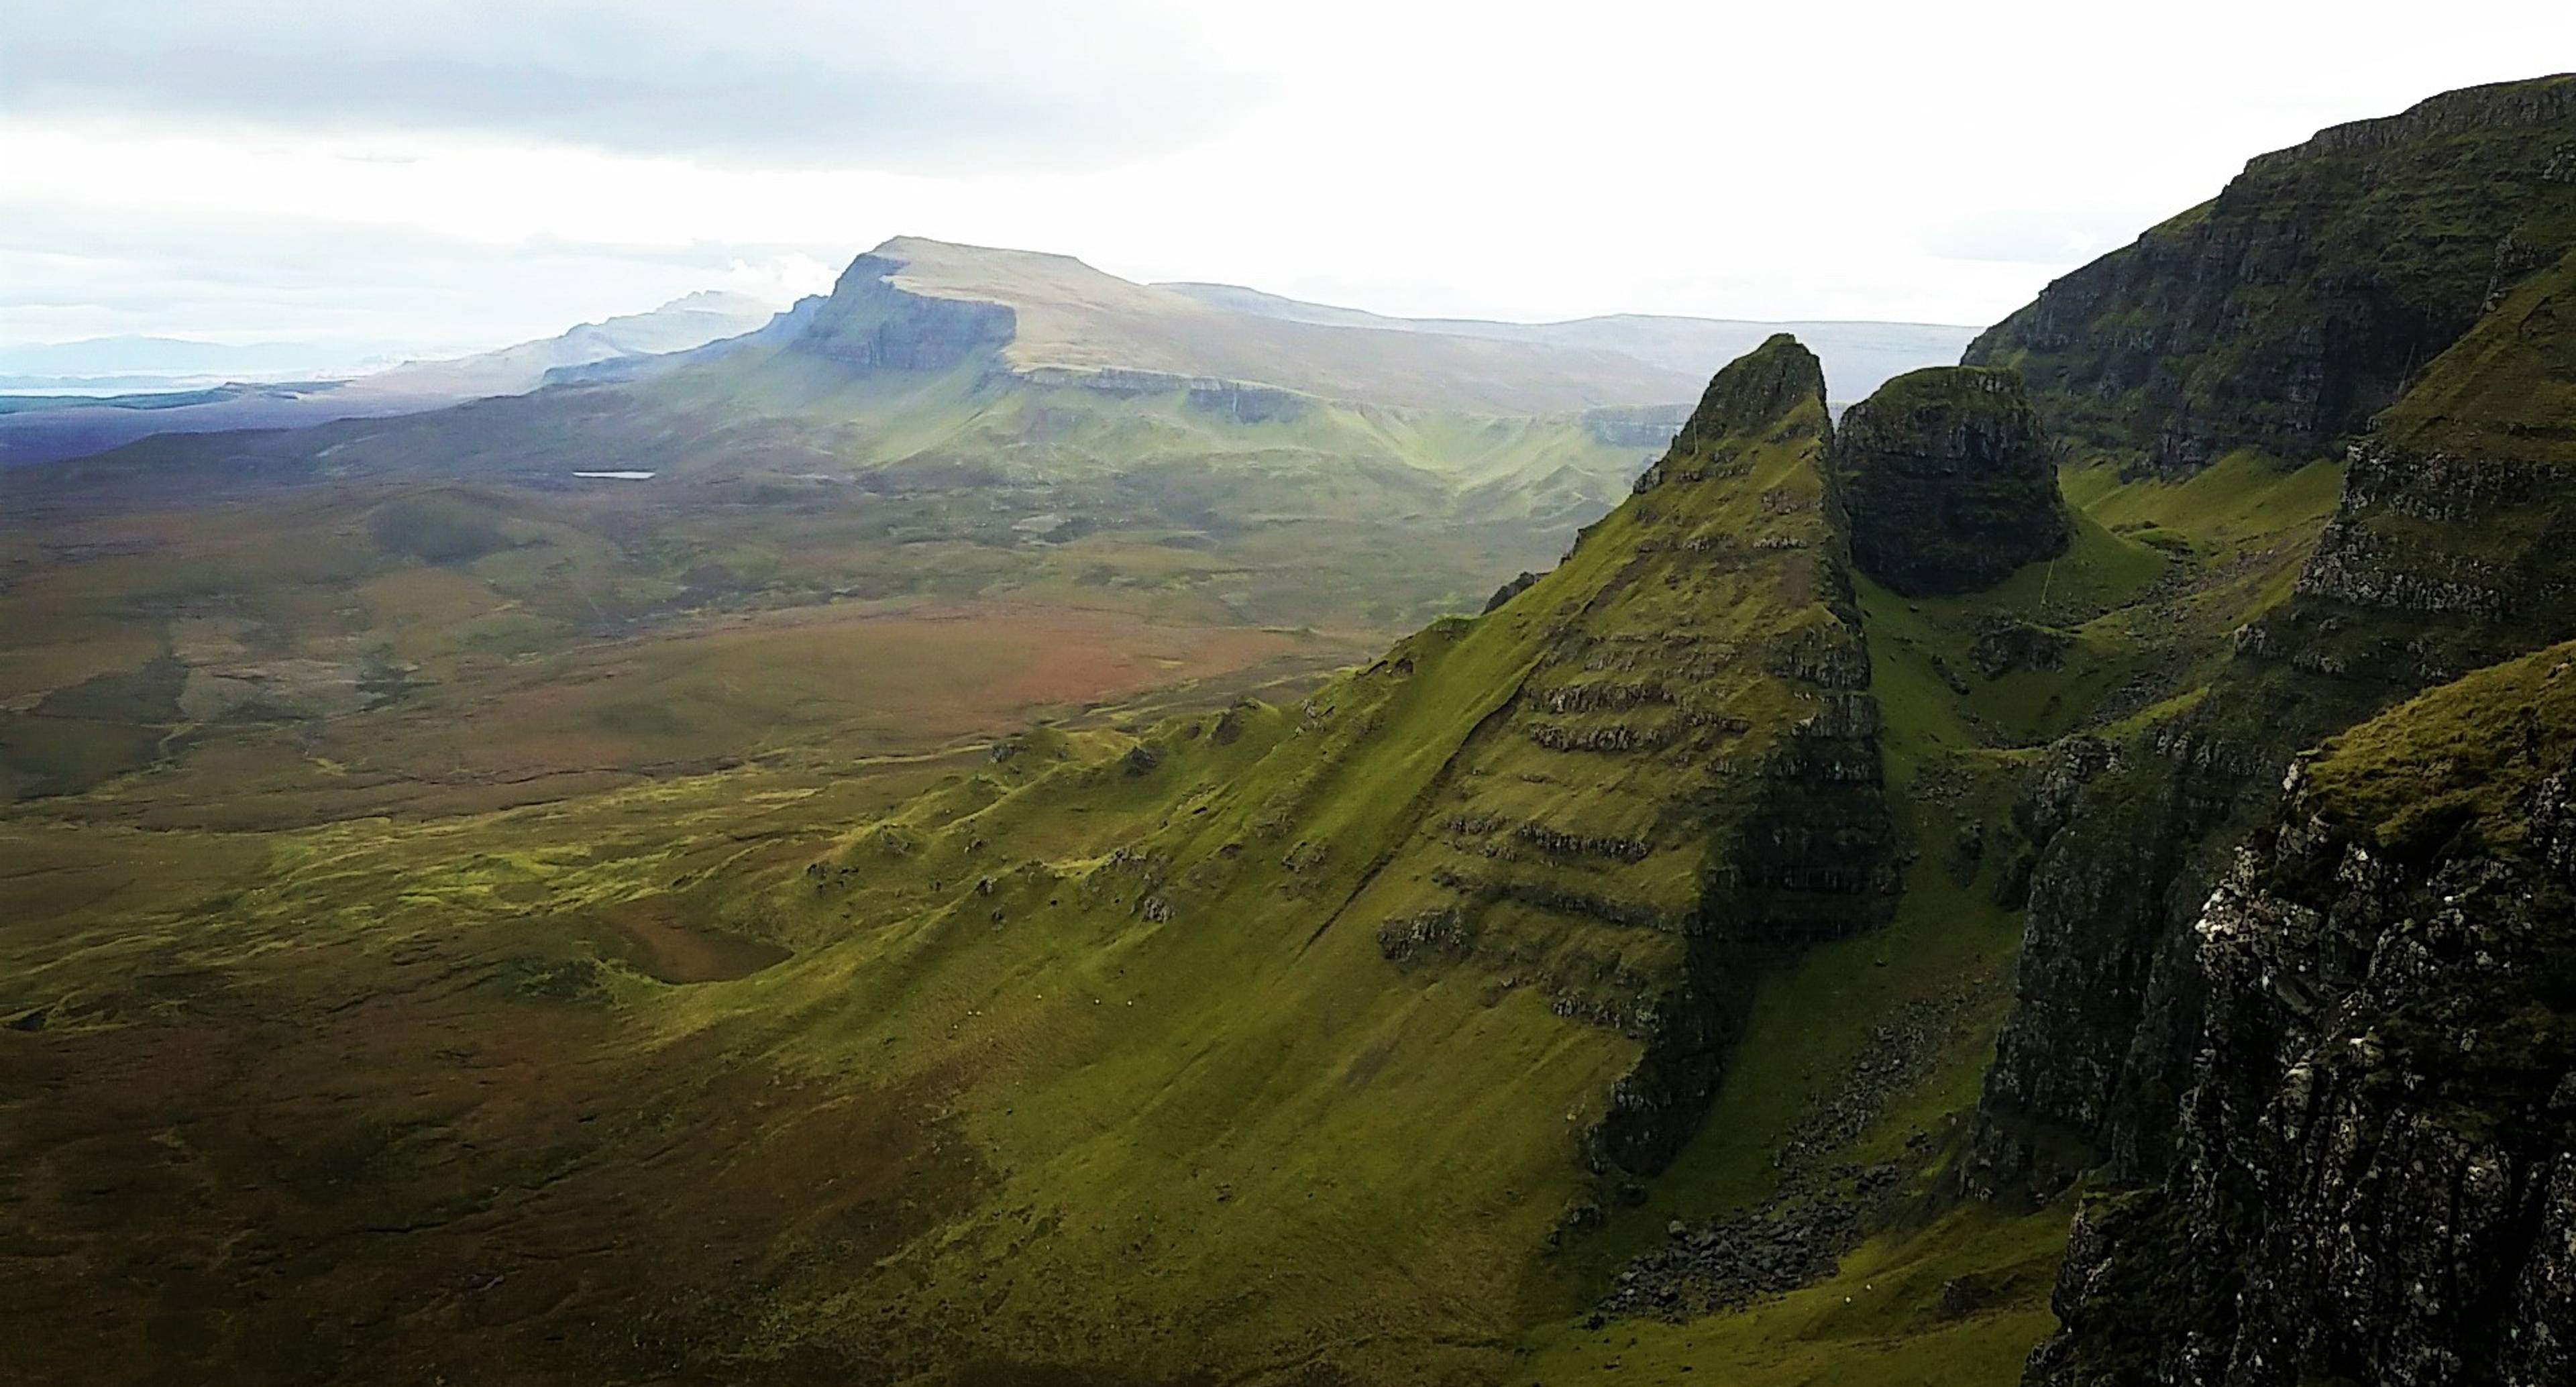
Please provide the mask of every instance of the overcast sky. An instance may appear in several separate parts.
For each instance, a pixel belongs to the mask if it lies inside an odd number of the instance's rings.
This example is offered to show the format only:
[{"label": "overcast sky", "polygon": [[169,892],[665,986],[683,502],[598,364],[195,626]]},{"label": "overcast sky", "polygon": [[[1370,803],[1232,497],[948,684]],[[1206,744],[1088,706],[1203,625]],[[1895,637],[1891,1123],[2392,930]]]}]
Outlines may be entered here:
[{"label": "overcast sky", "polygon": [[2088,3],[1486,3],[957,0],[847,3],[476,0],[324,5],[234,0],[11,0],[0,33],[0,342],[145,332],[238,341],[291,337],[390,340],[425,350],[495,346],[713,286],[784,299],[823,288],[848,257],[895,233],[1069,252],[1132,279],[1214,279],[1389,312],[1544,319],[1613,311],[1988,323],[2053,277],[2215,192],[2249,155],[2454,87],[2576,67],[2576,4],[2513,0]]}]

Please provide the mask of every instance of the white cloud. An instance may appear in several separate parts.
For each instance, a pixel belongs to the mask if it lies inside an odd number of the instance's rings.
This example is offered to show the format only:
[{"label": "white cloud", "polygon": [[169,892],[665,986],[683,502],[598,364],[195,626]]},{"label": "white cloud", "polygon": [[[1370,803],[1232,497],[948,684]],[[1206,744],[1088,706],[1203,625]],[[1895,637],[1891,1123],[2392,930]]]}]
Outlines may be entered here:
[{"label": "white cloud", "polygon": [[1130,277],[1227,280],[1389,311],[1548,317],[1615,311],[1990,322],[2065,269],[2214,192],[2250,155],[2457,85],[2532,75],[2546,55],[2576,52],[2576,9],[2510,0],[2457,0],[2431,25],[2414,5],[2175,1],[2146,10],[2004,0],[1969,9],[1888,3],[1476,6],[1322,0],[1307,4],[621,5],[435,0],[343,11],[232,0],[109,6],[27,0],[0,57],[0,338],[143,329],[228,337],[320,332],[488,345],[715,285],[779,296],[824,285],[852,253],[896,232],[1068,251]]}]

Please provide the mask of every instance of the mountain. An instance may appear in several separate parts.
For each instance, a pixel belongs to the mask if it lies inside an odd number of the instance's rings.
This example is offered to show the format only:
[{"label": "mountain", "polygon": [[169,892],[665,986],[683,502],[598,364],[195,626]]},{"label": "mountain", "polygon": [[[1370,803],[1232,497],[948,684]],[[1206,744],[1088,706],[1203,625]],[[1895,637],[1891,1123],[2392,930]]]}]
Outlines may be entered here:
[{"label": "mountain", "polygon": [[2336,126],[2293,148],[2257,157],[2214,199],[2143,233],[2134,244],[2067,275],[1968,347],[1967,362],[2019,368],[2054,426],[2089,447],[2165,473],[2186,473],[2241,445],[2286,458],[2309,456],[2361,427],[2405,392],[2423,368],[2482,317],[2512,284],[2576,247],[2576,207],[2565,194],[2576,171],[2562,140],[2576,101],[2576,75],[2446,92],[2396,116]]},{"label": "mountain", "polygon": [[[0,414],[0,467],[47,461],[99,451],[157,433],[201,433],[258,428],[295,428],[340,419],[411,413],[465,400],[523,393],[543,385],[550,370],[632,357],[677,352],[754,330],[772,319],[773,308],[744,295],[701,290],[648,312],[581,324],[555,337],[448,360],[407,362],[349,380],[310,380],[222,387],[209,399],[180,404],[148,400],[87,400],[64,397]],[[240,349],[224,349],[215,360],[232,360]]]},{"label": "mountain", "polygon": [[1761,322],[1638,314],[1607,315],[1558,322],[1529,324],[1470,319],[1413,319],[1310,303],[1233,285],[1181,282],[1157,286],[1223,307],[1289,321],[1554,345],[1622,355],[1700,379],[1777,333],[1790,333],[1820,355],[1835,399],[1848,401],[1866,396],[1891,377],[1913,369],[1955,361],[1978,330],[1947,325],[1850,321]]},{"label": "mountain", "polygon": [[1379,333],[1244,312],[1166,288],[1129,283],[1062,256],[964,246],[900,236],[859,257],[842,277],[806,340],[811,349],[861,364],[898,363],[922,368],[992,346],[1003,368],[1037,379],[1085,380],[1112,389],[1163,380],[1228,382],[1273,387],[1329,400],[1503,415],[1563,413],[1598,406],[1662,404],[1687,399],[1697,379],[1623,355],[1560,344],[1520,344],[1441,334]]},{"label": "mountain", "polygon": [[[2106,447],[2085,485],[2104,495],[2219,495],[2334,467],[2341,494],[2286,584],[2237,624],[2205,679],[2164,677],[2147,695],[2183,699],[2120,735],[2053,746],[2027,812],[2037,840],[2017,1010],[2001,1036],[1961,1180],[1998,1199],[2044,1197],[2098,1162],[2114,1193],[2084,1211],[2058,1294],[2065,1325],[2034,1365],[2035,1382],[2242,1380],[2550,1380],[2565,1375],[2571,1298],[2548,1228],[2565,1227],[2566,1126],[2547,1090],[2565,1073],[2565,916],[2523,858],[2554,831],[2544,785],[2564,759],[2526,653],[2576,635],[2576,456],[2551,408],[2572,363],[2551,307],[2568,284],[2565,253],[2526,255],[2576,212],[2576,187],[2559,153],[2576,145],[2576,82],[2553,78],[2455,93],[2255,161],[2206,214],[2240,265],[2296,242],[2311,273],[2214,276],[2149,253],[2171,228],[2064,281],[1985,340],[2001,344],[2048,321],[2072,285],[2126,282],[2138,303],[2190,305],[2165,332],[2209,334],[2130,394],[2052,395],[2047,383],[2123,379],[2132,338],[2068,331],[2033,381],[2082,446]],[[2399,919],[2430,882],[2474,879],[2540,896],[2446,896],[2455,915]],[[2463,711],[2474,706],[2498,740],[2489,752],[2454,754]],[[2520,1011],[2499,1030],[2461,1000],[2473,992]],[[2296,349],[2229,375],[2222,364],[2265,343]],[[2377,257],[2366,266],[2335,258],[2366,230]]]},{"label": "mountain", "polygon": [[[1466,401],[1594,387],[1585,376],[1461,385],[1448,352],[1318,359],[1298,334],[1174,335],[1183,311],[1065,263],[890,242],[777,338],[633,379],[290,434],[155,442],[28,471],[0,594],[0,762],[23,799],[0,813],[0,984],[0,1305],[33,1380],[382,1379],[932,1383],[2024,1382],[2029,1387],[2563,1382],[2576,1360],[2576,483],[2569,252],[2495,271],[2494,247],[2571,209],[2564,78],[2465,92],[2253,162],[2194,256],[2119,250],[1989,332],[1975,362],[1898,374],[1834,417],[1819,356],[1780,334],[1717,371],[1675,430],[1629,409],[1492,416]],[[2392,384],[2349,342],[2282,374],[2273,359],[2432,292],[2335,249],[2386,206],[2454,209],[2443,254],[2483,244],[2495,283]],[[1641,450],[1652,459],[1493,596],[1370,647],[1276,620],[1422,595],[1535,547],[1533,507]],[[1359,373],[1443,405],[1347,400]]]},{"label": "mountain", "polygon": [[[1534,345],[1283,323],[1119,280],[1062,257],[898,238],[856,259],[831,295],[704,349],[547,366],[586,335],[477,363],[522,383],[541,368],[553,387],[468,405],[261,436],[152,440],[21,476],[20,492],[73,504],[165,504],[172,496],[282,496],[281,487],[389,488],[436,482],[505,486],[551,497],[582,487],[581,510],[648,512],[664,542],[615,545],[616,562],[644,588],[676,592],[735,542],[709,547],[708,530],[795,515],[794,574],[744,583],[744,599],[784,609],[852,589],[886,597],[958,584],[983,593],[1055,585],[1069,570],[1222,620],[1390,634],[1479,599],[1511,571],[1552,563],[1581,524],[1608,509],[1678,425],[1694,386],[1627,357]],[[650,473],[610,497],[592,473]],[[936,576],[952,560],[977,577]],[[379,399],[407,376],[388,372]]]},{"label": "mountain", "polygon": [[521,394],[539,387],[550,370],[624,358],[676,353],[755,331],[774,320],[775,306],[749,296],[721,291],[697,291],[647,312],[580,324],[557,336],[452,360],[405,363],[363,379],[364,387],[390,394],[461,398]]},{"label": "mountain", "polygon": [[394,351],[391,343],[282,341],[245,344],[224,344],[163,337],[124,335],[57,343],[0,344],[0,389],[21,390],[71,387],[146,390],[161,386],[179,388],[264,379],[317,379],[358,374]]}]

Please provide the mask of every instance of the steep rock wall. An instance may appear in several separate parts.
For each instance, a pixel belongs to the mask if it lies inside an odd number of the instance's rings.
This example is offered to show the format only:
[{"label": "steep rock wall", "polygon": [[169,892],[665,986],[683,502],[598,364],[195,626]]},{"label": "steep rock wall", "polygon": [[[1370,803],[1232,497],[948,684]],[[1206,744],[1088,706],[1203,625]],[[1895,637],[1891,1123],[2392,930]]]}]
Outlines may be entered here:
[{"label": "steep rock wall", "polygon": [[2420,370],[2472,326],[2513,284],[2576,245],[2576,76],[2447,92],[2395,117],[2336,127],[2297,147],[2253,159],[2218,197],[2051,284],[2035,301],[1974,340],[1962,359],[1971,364],[2018,366],[2053,431],[2161,472],[2191,472],[2233,446],[2254,445],[2286,457],[2316,457],[2402,394]]},{"label": "steep rock wall", "polygon": [[2121,1179],[2151,1179],[2165,1168],[2174,1097],[2186,1083],[2202,988],[2191,923],[2239,844],[2276,810],[2281,772],[2295,753],[2428,686],[2576,633],[2576,471],[2549,464],[2415,452],[2374,440],[2354,448],[2340,504],[2286,604],[2238,632],[2236,655],[2199,704],[2124,739],[2062,743],[2034,776],[2023,816],[2040,853],[2030,890],[2016,1006],[2002,1033],[1961,1175],[1972,1192],[2014,1198],[2047,1196],[2105,1157]]},{"label": "steep rock wall", "polygon": [[2063,553],[2072,533],[2058,489],[2055,450],[2012,371],[1956,367],[1928,369],[1901,375],[1843,414],[1831,456],[1849,514],[1852,555],[1859,569],[1896,592],[1911,596],[1961,593],[1988,588],[2021,566]]},{"label": "steep rock wall", "polygon": [[1005,304],[921,295],[898,287],[890,281],[904,267],[901,261],[869,253],[853,260],[792,348],[864,369],[937,372],[994,355],[1014,337],[1017,315]]},{"label": "steep rock wall", "polygon": [[2325,1380],[2434,1384],[2567,1382],[2576,1365],[2576,647],[2561,646],[2436,691],[2338,739],[2313,768],[2298,767],[2280,824],[2239,858],[2195,914],[2189,943],[2205,995],[2189,1036],[2170,1172],[2155,1186],[2091,1202],[2079,1219],[2056,1297],[2063,1328],[2032,1360],[2033,1384],[2292,1384]]}]

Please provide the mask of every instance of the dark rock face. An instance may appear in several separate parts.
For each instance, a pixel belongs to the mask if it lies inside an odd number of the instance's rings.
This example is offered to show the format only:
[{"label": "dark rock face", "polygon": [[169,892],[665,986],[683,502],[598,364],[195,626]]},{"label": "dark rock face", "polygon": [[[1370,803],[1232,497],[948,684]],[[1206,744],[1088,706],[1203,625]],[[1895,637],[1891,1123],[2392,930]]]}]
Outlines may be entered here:
[{"label": "dark rock face", "polygon": [[2230,448],[2251,444],[2292,459],[2320,456],[2400,395],[2417,371],[2470,328],[2513,282],[2576,245],[2576,186],[2558,173],[2576,144],[2576,78],[2558,77],[2444,93],[2398,116],[2336,127],[2297,147],[2253,159],[2214,201],[2148,231],[2134,243],[2066,276],[1969,346],[1967,363],[2018,367],[2053,431],[2168,474],[2191,472]]},{"label": "dark rock face", "polygon": [[1969,651],[1973,663],[1986,678],[1994,679],[2016,670],[2053,670],[2061,667],[2063,656],[2073,639],[2065,633],[2012,620],[1989,621]]},{"label": "dark rock face", "polygon": [[2228,1383],[2267,1387],[2322,1381],[2538,1385],[2576,1380],[2576,895],[2576,760],[2559,748],[2554,773],[2511,801],[2497,824],[2424,860],[2409,861],[2317,815],[2299,798],[2268,845],[2244,854],[2196,914],[2192,948],[2205,991],[2176,1126],[2174,1167],[2159,1186],[2090,1204],[2079,1220],[2056,1294],[2063,1329],[2032,1360],[2034,1385]]},{"label": "dark rock face", "polygon": [[1493,612],[1537,582],[1542,575],[1532,571],[1525,570],[1499,587],[1483,608],[1484,614]]},{"label": "dark rock face", "polygon": [[2233,866],[2235,851],[2277,811],[2282,771],[2296,753],[2429,686],[2576,634],[2576,472],[2553,466],[2415,453],[2372,442],[2354,450],[2342,500],[2287,604],[2237,634],[2236,654],[2200,705],[2122,745],[2070,740],[2040,765],[2018,818],[2039,853],[2030,884],[2016,1006],[2000,1038],[1960,1174],[1970,1192],[2016,1200],[2049,1196],[2101,1159],[2123,1180],[2158,1179],[2169,1164],[2174,1097],[2187,1086],[2203,988],[2194,927],[2202,901]]},{"label": "dark rock face", "polygon": [[1824,388],[1821,362],[1790,334],[1774,334],[1761,345],[1714,375],[1700,402],[1672,441],[1675,454],[1700,452],[1730,434],[1748,432],[1784,418],[1809,399],[1822,403]]},{"label": "dark rock face", "polygon": [[890,282],[904,262],[869,253],[853,260],[793,348],[863,368],[911,371],[941,371],[998,351],[1016,333],[1017,315],[1006,305],[918,295]]},{"label": "dark rock face", "polygon": [[1831,454],[1850,520],[1853,560],[1860,570],[1902,595],[1935,595],[1988,588],[2022,565],[2064,553],[2072,534],[2057,488],[2053,448],[2013,372],[1962,367],[1929,369],[1901,375],[1843,415]]}]

